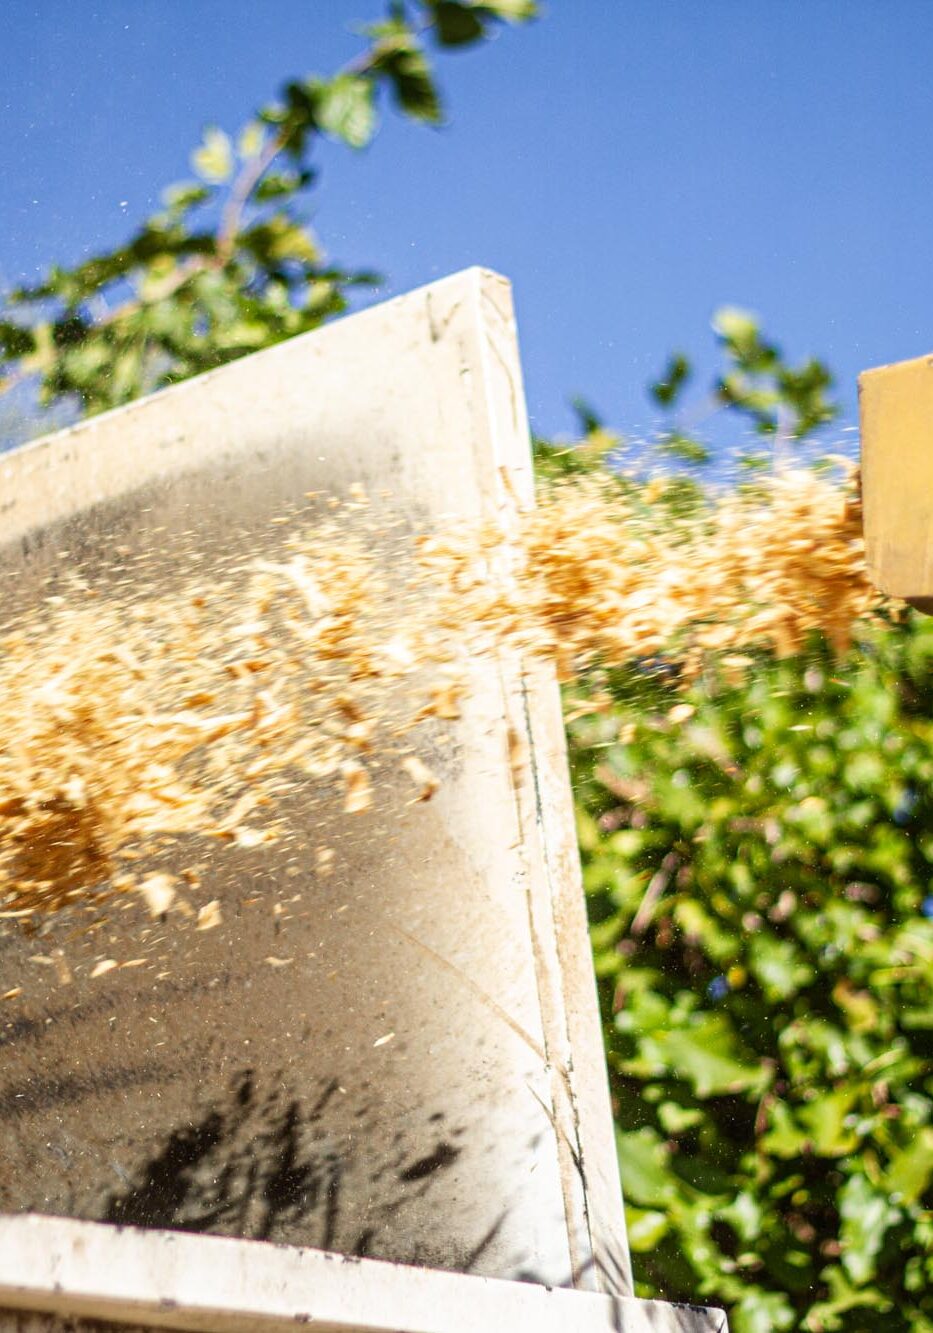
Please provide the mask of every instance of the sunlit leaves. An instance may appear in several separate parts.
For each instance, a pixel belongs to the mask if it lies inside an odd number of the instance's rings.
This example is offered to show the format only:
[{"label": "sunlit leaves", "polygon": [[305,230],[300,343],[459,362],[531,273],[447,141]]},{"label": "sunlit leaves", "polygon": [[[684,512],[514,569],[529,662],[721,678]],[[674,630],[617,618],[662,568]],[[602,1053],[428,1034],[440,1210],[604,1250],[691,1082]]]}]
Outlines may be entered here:
[{"label": "sunlit leaves", "polygon": [[780,1330],[789,1330],[795,1326],[794,1310],[790,1302],[782,1295],[776,1292],[767,1292],[758,1287],[753,1287],[743,1294],[733,1308],[730,1324],[733,1333],[776,1333]]},{"label": "sunlit leaves", "polygon": [[900,1212],[889,1203],[885,1194],[875,1189],[865,1175],[856,1174],[849,1177],[839,1194],[839,1209],[842,1222],[840,1234],[842,1249],[842,1263],[850,1279],[858,1285],[865,1284],[875,1276],[877,1268],[877,1257],[884,1243],[886,1230],[900,1219]]},{"label": "sunlit leaves", "polygon": [[200,146],[191,154],[191,165],[196,174],[210,184],[219,184],[227,181],[232,174],[234,161],[233,147],[229,136],[222,130],[216,127],[209,127],[205,132]]},{"label": "sunlit leaves", "polygon": [[245,230],[242,235],[242,247],[269,270],[276,270],[285,262],[290,260],[299,261],[312,265],[320,259],[320,250],[310,229],[301,223],[280,212]]},{"label": "sunlit leaves", "polygon": [[526,21],[535,18],[539,11],[537,0],[490,0],[481,7],[498,18],[514,22]]},{"label": "sunlit leaves", "polygon": [[713,326],[731,364],[717,382],[717,393],[722,403],[747,415],[761,434],[773,435],[782,430],[791,438],[804,439],[835,416],[838,409],[828,396],[833,382],[826,365],[812,358],[796,369],[786,362],[778,346],[763,336],[756,316],[733,307],[724,307],[714,315]]},{"label": "sunlit leaves", "polygon": [[747,311],[734,307],[722,307],[713,315],[712,326],[714,330],[739,361],[750,370],[766,371],[774,368],[778,360],[777,349],[762,338],[758,317]]},{"label": "sunlit leaves", "polygon": [[[933,874],[933,621],[918,618],[865,630],[861,644],[840,660],[819,643],[780,662],[761,652],[739,669],[724,662],[686,690],[676,677],[634,662],[630,671],[594,676],[589,687],[614,704],[571,725],[571,748],[617,1119],[622,1180],[632,1212],[636,1273],[646,1290],[727,1305],[733,1330],[921,1330],[933,1322],[930,1207],[933,1202],[933,1093],[929,1033],[933,1028],[933,922],[922,909]],[[672,855],[675,872],[655,878]],[[649,885],[661,889],[647,913]]]},{"label": "sunlit leaves", "polygon": [[929,1190],[933,1177],[933,1126],[925,1125],[911,1140],[893,1154],[883,1183],[886,1194],[895,1203],[916,1204]]},{"label": "sunlit leaves", "polygon": [[302,201],[317,175],[309,159],[321,134],[358,149],[367,145],[376,133],[378,100],[387,93],[406,117],[438,125],[443,115],[429,50],[486,38],[500,21],[521,22],[535,15],[532,0],[433,4],[426,1],[419,6],[388,5],[388,17],[368,28],[369,46],[329,80],[311,75],[286,82],[277,101],[259,109],[234,140],[220,127],[208,126],[190,161],[198,180],[171,185],[161,194],[163,210],[146,219],[127,243],[71,267],[51,265],[40,282],[10,294],[6,301],[14,317],[0,320],[0,391],[34,376],[40,403],[63,401],[70,411],[97,412],[316,326],[346,307],[349,288],[378,281],[372,273],[325,267],[321,248],[302,216]]},{"label": "sunlit leaves", "polygon": [[678,1191],[669,1169],[670,1151],[658,1134],[647,1126],[632,1132],[617,1131],[616,1138],[617,1150],[626,1196],[635,1203],[663,1208],[671,1203]]},{"label": "sunlit leaves", "polygon": [[[726,411],[751,424],[755,433],[771,440],[800,442],[809,438],[836,415],[839,408],[830,396],[834,381],[824,363],[812,358],[795,367],[786,360],[779,346],[764,336],[757,316],[736,307],[723,307],[715,313],[712,323],[724,362],[712,385],[712,393],[695,404],[684,403],[692,374],[692,364],[682,352],[674,353],[657,379],[648,384],[649,394],[667,418],[659,443],[662,452],[687,463],[707,462],[711,454],[698,435],[698,427],[715,413]],[[739,460],[750,472],[768,465],[769,454],[748,452]]]},{"label": "sunlit leaves", "polygon": [[754,935],[749,943],[748,952],[749,966],[751,973],[759,983],[766,998],[774,1001],[787,999],[797,994],[801,988],[813,979],[813,969],[802,957],[800,951],[792,940],[776,938],[769,932]]},{"label": "sunlit leaves", "polygon": [[261,153],[266,141],[266,130],[262,123],[257,121],[251,121],[244,126],[237,139],[237,153],[242,162],[254,159]]},{"label": "sunlit leaves", "polygon": [[654,1251],[669,1229],[670,1223],[665,1213],[657,1210],[647,1210],[631,1205],[626,1208],[626,1223],[627,1235],[630,1248],[635,1254]]},{"label": "sunlit leaves", "polygon": [[321,130],[355,148],[365,147],[373,137],[376,125],[373,84],[371,80],[352,74],[339,75],[329,82],[317,85],[314,106],[315,119]]},{"label": "sunlit leaves", "polygon": [[401,109],[413,118],[435,126],[443,121],[443,110],[438,91],[431,75],[430,68],[424,53],[413,44],[410,49],[397,52],[384,62],[384,67],[389,75],[396,102]]},{"label": "sunlit leaves", "polygon": [[439,95],[424,47],[413,29],[401,19],[393,18],[383,23],[372,26],[368,31],[373,40],[372,69],[386,79],[398,107],[411,118],[430,124],[441,124],[443,113]]},{"label": "sunlit leaves", "polygon": [[[684,1025],[668,1030],[659,1027],[644,1035],[639,1041],[640,1065],[652,1074],[673,1074],[686,1080],[698,1097],[705,1099],[718,1094],[743,1092],[749,1090],[760,1093],[769,1081],[769,1070],[742,1056],[735,1032],[720,1013],[701,1016],[694,1016]],[[628,1064],[622,1067],[630,1071],[633,1066]]]},{"label": "sunlit leaves", "polygon": [[162,193],[162,199],[166,206],[175,213],[180,214],[185,212],[210,198],[211,192],[208,187],[196,182],[182,182],[166,187]]},{"label": "sunlit leaves", "polygon": [[253,197],[257,203],[264,203],[273,200],[288,200],[304,189],[314,176],[311,171],[271,171],[264,174],[255,189]]}]

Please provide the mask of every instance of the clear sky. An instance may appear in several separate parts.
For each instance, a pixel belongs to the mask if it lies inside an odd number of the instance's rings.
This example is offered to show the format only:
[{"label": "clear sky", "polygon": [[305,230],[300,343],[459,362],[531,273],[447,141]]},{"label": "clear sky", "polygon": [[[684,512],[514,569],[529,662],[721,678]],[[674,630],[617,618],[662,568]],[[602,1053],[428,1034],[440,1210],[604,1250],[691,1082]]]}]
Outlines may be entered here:
[{"label": "clear sky", "polygon": [[[855,416],[855,376],[863,367],[933,351],[933,0],[547,0],[544,18],[531,28],[505,31],[491,47],[445,56],[440,68],[451,124],[435,132],[387,117],[384,131],[364,154],[326,146],[314,224],[333,259],[384,271],[389,295],[477,262],[508,274],[515,286],[532,424],[545,434],[569,427],[568,397],[581,392],[622,429],[639,430],[649,415],[643,388],[674,345],[711,364],[710,314],[723,302],[752,308],[791,356],[822,355],[836,370],[850,422]],[[234,131],[292,75],[331,71],[359,48],[351,23],[381,14],[381,0],[4,0],[0,54],[0,282],[33,279],[50,259],[69,263],[115,242],[157,205],[161,186],[189,175],[187,156],[207,122]]]}]

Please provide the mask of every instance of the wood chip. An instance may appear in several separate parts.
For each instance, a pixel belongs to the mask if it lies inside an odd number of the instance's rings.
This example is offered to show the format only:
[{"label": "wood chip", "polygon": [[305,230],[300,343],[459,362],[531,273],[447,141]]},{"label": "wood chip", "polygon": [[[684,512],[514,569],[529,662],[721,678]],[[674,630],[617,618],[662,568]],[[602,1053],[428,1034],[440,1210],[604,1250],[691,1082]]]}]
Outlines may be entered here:
[{"label": "wood chip", "polygon": [[200,908],[197,913],[195,929],[199,931],[205,931],[221,926],[223,918],[220,900],[212,900]]},{"label": "wood chip", "polygon": [[[286,513],[228,573],[209,586],[190,578],[166,596],[138,595],[128,576],[124,591],[77,587],[3,632],[0,642],[0,930],[31,929],[42,915],[88,909],[102,917],[123,889],[140,893],[151,917],[194,914],[159,861],[173,840],[209,839],[212,854],[257,848],[280,836],[277,810],[302,786],[325,794],[338,777],[347,816],[372,808],[381,771],[400,762],[424,801],[436,793],[440,780],[418,754],[417,728],[434,739],[437,721],[460,719],[475,673],[498,671],[501,660],[548,659],[567,682],[597,660],[606,667],[663,656],[688,683],[713,652],[728,673],[749,669],[752,647],[793,654],[816,628],[840,651],[849,645],[854,624],[880,604],[866,577],[857,488],[804,469],[786,469],[742,491],[715,497],[687,518],[672,517],[667,481],[628,491],[594,478],[548,488],[506,535],[497,523],[452,523],[412,540],[393,526],[391,574],[383,567],[362,488],[351,490],[351,504],[329,501],[323,517],[306,528]],[[509,737],[509,760],[518,778],[528,766],[521,744]],[[196,914],[200,931],[221,924],[217,901]],[[327,847],[314,852],[318,875],[333,870],[334,852]],[[692,716],[684,702],[667,712],[671,725]]]},{"label": "wood chip", "polygon": [[329,876],[333,873],[336,854],[332,847],[323,846],[319,846],[314,850],[315,866],[317,873],[323,877]]},{"label": "wood chip", "polygon": [[675,705],[668,711],[667,716],[668,721],[675,725],[683,722],[694,716],[696,709],[694,706],[686,703],[680,703]]},{"label": "wood chip", "polygon": [[372,786],[370,776],[363,765],[355,761],[348,761],[341,766],[345,790],[343,809],[346,814],[361,813],[371,808],[373,801]]},{"label": "wood chip", "polygon": [[175,886],[177,882],[175,877],[166,873],[152,873],[142,878],[137,887],[147,906],[150,916],[154,919],[159,917],[170,909],[175,900],[177,892]]},{"label": "wood chip", "polygon": [[438,778],[417,755],[412,755],[402,759],[401,766],[419,790],[416,800],[421,801],[427,801],[433,796],[440,786],[440,782]]}]

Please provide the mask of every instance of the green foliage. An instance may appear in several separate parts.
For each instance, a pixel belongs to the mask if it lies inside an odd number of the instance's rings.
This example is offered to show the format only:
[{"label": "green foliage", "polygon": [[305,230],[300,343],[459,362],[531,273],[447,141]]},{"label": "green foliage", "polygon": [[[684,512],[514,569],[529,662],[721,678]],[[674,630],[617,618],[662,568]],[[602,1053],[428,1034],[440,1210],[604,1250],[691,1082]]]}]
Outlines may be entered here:
[{"label": "green foliage", "polygon": [[[733,308],[721,308],[712,319],[723,364],[699,402],[686,402],[687,392],[694,379],[693,364],[684,352],[673,352],[658,378],[647,384],[648,394],[663,416],[662,428],[650,447],[664,463],[698,468],[712,460],[711,448],[700,436],[700,428],[722,412],[737,422],[750,423],[755,432],[775,448],[787,443],[797,446],[810,440],[838,414],[838,406],[829,395],[834,380],[824,363],[813,358],[796,367],[786,360],[778,345],[764,337],[756,317]],[[580,435],[571,443],[535,440],[535,456],[542,478],[588,474],[596,466],[607,465],[616,471],[629,449],[623,437],[608,430],[593,408],[579,399],[573,400]],[[745,452],[738,461],[751,474],[771,465],[771,453]],[[690,478],[684,474],[678,480],[685,484]],[[642,443],[642,458],[649,452]]]},{"label": "green foliage", "polygon": [[736,308],[726,307],[717,312],[713,324],[730,365],[717,382],[716,391],[721,402],[740,411],[751,419],[758,433],[771,437],[781,430],[794,439],[803,440],[832,418],[837,410],[827,397],[833,379],[823,363],[812,358],[796,369],[786,362],[778,346],[762,337],[756,316]]},{"label": "green foliage", "polygon": [[596,470],[610,478],[623,490],[630,490],[626,478],[611,465],[623,447],[622,437],[607,429],[602,419],[589,403],[577,396],[571,403],[577,419],[579,439],[565,444],[552,442],[537,436],[532,443],[537,474],[540,480],[555,481],[567,477],[590,475]]},{"label": "green foliage", "polygon": [[657,404],[665,408],[673,406],[683,388],[691,376],[691,365],[686,356],[680,352],[671,356],[661,377],[649,386],[649,391]]},{"label": "green foliage", "polygon": [[[763,654],[740,679],[725,660],[686,690],[661,670],[594,671],[573,693],[601,699],[601,711],[572,723],[570,736],[595,959],[604,1011],[619,1151],[636,1272],[642,1294],[726,1304],[736,1333],[782,1330],[933,1330],[933,794],[933,622],[916,619],[870,632],[844,662],[817,644],[806,657],[777,661]],[[361,150],[373,140],[386,96],[411,120],[438,125],[445,116],[429,54],[485,41],[499,25],[534,18],[534,0],[394,0],[382,21],[367,27],[363,53],[333,77],[294,79],[235,136],[210,126],[191,158],[195,178],[167,188],[161,209],[120,246],[71,267],[51,266],[40,283],[10,293],[0,324],[0,388],[35,380],[43,401],[97,412],[308,329],[344,308],[350,289],[374,276],[328,265],[301,209],[316,179],[311,156],[321,135]],[[725,308],[714,320],[723,362],[703,410],[737,415],[770,441],[810,439],[834,413],[829,372],[815,359],[793,367],[748,313]],[[543,478],[568,478],[605,468],[630,500],[640,484],[619,468],[626,445],[586,403],[578,403],[579,444],[534,446]],[[709,456],[683,403],[693,375],[687,356],[676,354],[649,390],[668,420],[660,447],[669,457],[694,466]],[[684,474],[666,486],[660,503],[673,518],[703,505],[702,487]]]},{"label": "green foliage", "polygon": [[190,159],[196,179],[170,186],[163,194],[163,209],[145,221],[125,244],[72,267],[51,266],[41,282],[9,292],[0,324],[0,390],[34,380],[42,404],[72,403],[83,413],[95,413],[307,330],[344,309],[353,286],[374,284],[375,275],[329,265],[303,211],[308,190],[316,182],[310,156],[321,135],[360,150],[368,145],[377,131],[380,100],[387,94],[406,117],[435,126],[443,121],[443,109],[430,57],[431,48],[463,47],[489,38],[498,24],[524,22],[537,14],[534,0],[500,0],[482,4],[466,0],[394,2],[383,20],[363,30],[369,44],[351,64],[329,79],[312,76],[286,83],[279,100],[261,108],[234,138],[217,126],[208,127]]},{"label": "green foliage", "polygon": [[571,741],[580,831],[636,1275],[643,1293],[726,1304],[734,1333],[779,1329],[926,1330],[933,1328],[933,635],[933,621],[919,617],[870,630],[844,661],[816,641],[806,655],[780,661],[762,653],[748,670],[720,662],[689,688],[643,668],[592,676],[573,692],[602,698],[602,711],[571,725]]},{"label": "green foliage", "polygon": [[[836,416],[839,409],[829,395],[833,382],[826,364],[813,358],[796,367],[787,361],[778,345],[763,336],[757,317],[739,309],[726,306],[715,313],[713,323],[723,363],[697,413],[696,404],[685,409],[684,394],[693,377],[693,366],[684,353],[673,354],[658,379],[648,385],[648,393],[668,419],[659,441],[661,452],[689,464],[702,464],[710,460],[709,448],[697,437],[697,427],[722,410],[751,425],[755,433],[774,443],[807,441]],[[768,461],[759,454],[746,454],[742,462],[754,469]]]},{"label": "green foliage", "polygon": [[429,6],[435,21],[439,40],[443,45],[456,46],[470,44],[487,36],[492,25],[498,22],[522,22],[535,17],[537,12],[536,0],[500,0],[490,3],[482,3],[475,0],[430,0]]}]

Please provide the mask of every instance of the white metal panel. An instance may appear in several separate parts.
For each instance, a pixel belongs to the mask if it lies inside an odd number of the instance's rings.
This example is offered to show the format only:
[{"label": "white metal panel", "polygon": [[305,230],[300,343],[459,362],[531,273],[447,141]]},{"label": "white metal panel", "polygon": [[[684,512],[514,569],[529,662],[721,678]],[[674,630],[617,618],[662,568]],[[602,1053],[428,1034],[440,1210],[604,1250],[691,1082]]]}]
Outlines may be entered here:
[{"label": "white metal panel", "polygon": [[[306,1325],[321,1333],[726,1333],[725,1317],[717,1311],[438,1272],[254,1242],[125,1229],[46,1218],[0,1218],[0,1333],[64,1333],[61,1323],[77,1317],[209,1333],[272,1333]],[[25,1321],[13,1310],[57,1312],[60,1320]],[[76,1333],[91,1333],[79,1324]]]},{"label": "white metal panel", "polygon": [[[378,808],[348,827],[337,802],[317,799],[303,812],[312,840],[339,844],[338,874],[323,882],[306,858],[302,906],[287,927],[293,969],[261,966],[282,943],[271,915],[244,912],[243,897],[282,883],[274,848],[259,859],[229,850],[212,861],[203,894],[224,901],[224,929],[167,941],[169,978],[118,970],[61,988],[46,970],[24,966],[35,943],[10,931],[0,934],[0,982],[25,988],[0,1014],[0,1212],[57,1214],[61,1218],[0,1217],[0,1306],[78,1317],[234,1333],[305,1322],[343,1333],[723,1329],[723,1316],[624,1299],[632,1289],[593,976],[586,934],[558,691],[550,670],[506,661],[479,664],[436,798],[412,810],[406,790],[383,789]],[[0,574],[5,615],[34,606],[76,567],[108,595],[133,597],[113,547],[145,557],[159,587],[173,587],[196,555],[207,572],[254,548],[270,519],[310,489],[344,496],[355,482],[388,501],[415,531],[455,516],[496,518],[506,526],[532,495],[530,451],[510,293],[505,280],[475,268],[0,458]],[[78,964],[85,944],[65,923],[51,925],[43,949],[67,943]],[[133,920],[112,925],[114,951],[132,947]],[[181,1234],[188,1229],[280,1242],[275,1245]],[[525,741],[521,765],[509,764],[509,731]],[[149,1226],[148,1232],[94,1225],[103,1220]]]},{"label": "white metal panel", "polygon": [[[586,939],[558,696],[552,673],[487,662],[476,665],[471,696],[445,758],[443,787],[429,804],[412,809],[405,785],[383,787],[376,810],[347,824],[338,800],[296,798],[293,823],[309,826],[308,841],[339,846],[337,874],[317,879],[309,845],[300,879],[288,881],[304,898],[287,927],[242,902],[287,882],[276,851],[214,855],[201,894],[224,903],[223,929],[166,940],[162,979],[148,966],[87,980],[95,940],[53,923],[41,948],[68,947],[75,980],[67,989],[28,961],[35,943],[8,930],[0,936],[0,980],[25,992],[0,1012],[0,1208],[259,1237],[406,1262],[626,1293],[631,1285],[592,972]],[[417,530],[456,516],[509,518],[532,494],[529,440],[508,283],[472,269],[14,452],[0,460],[0,575],[5,611],[40,604],[77,567],[107,595],[132,601],[135,556],[161,588],[175,587],[194,562],[206,577],[280,531],[268,522],[310,490],[341,495],[358,482]],[[124,913],[109,928],[116,957],[133,957],[135,920]],[[509,731],[525,739],[527,758],[516,772],[509,764]],[[296,963],[276,973],[262,961],[285,943]]]}]

